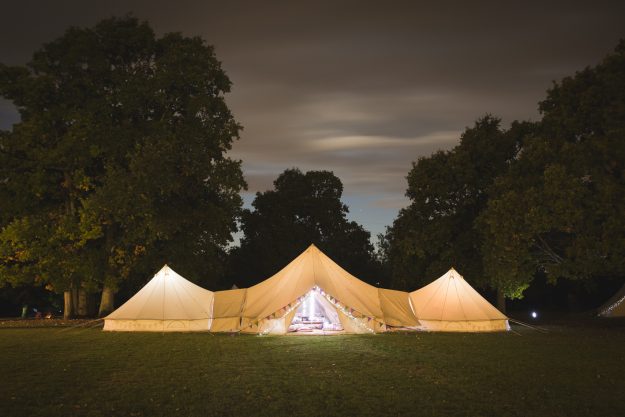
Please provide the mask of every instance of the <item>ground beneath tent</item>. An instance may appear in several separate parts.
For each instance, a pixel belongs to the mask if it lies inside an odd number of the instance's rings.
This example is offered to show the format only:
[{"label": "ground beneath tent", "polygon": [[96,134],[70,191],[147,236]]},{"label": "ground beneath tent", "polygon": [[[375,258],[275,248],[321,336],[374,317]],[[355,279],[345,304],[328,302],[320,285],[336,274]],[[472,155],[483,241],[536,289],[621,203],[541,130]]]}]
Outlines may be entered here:
[{"label": "ground beneath tent", "polygon": [[170,416],[174,415],[210,417],[267,416],[400,416],[625,416],[625,403],[620,393],[625,392],[625,321],[591,320],[573,323],[562,320],[555,325],[540,323],[547,333],[516,326],[513,332],[486,334],[415,333],[370,335],[338,335],[334,337],[265,337],[199,333],[114,333],[88,328],[0,328],[0,367],[3,379],[0,389],[0,416],[22,417],[79,416]]},{"label": "ground beneath tent", "polygon": [[312,329],[314,330],[304,331],[299,330],[301,331],[290,332],[286,334],[289,336],[331,336],[342,335],[346,334],[342,330],[336,331],[327,331],[316,329]]}]

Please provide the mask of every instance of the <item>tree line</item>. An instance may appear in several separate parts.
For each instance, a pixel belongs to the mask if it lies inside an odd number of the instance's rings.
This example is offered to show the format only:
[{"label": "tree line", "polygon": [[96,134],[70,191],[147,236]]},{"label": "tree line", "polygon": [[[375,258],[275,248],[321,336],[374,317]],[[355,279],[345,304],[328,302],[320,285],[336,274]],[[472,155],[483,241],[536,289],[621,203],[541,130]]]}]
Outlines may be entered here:
[{"label": "tree line", "polygon": [[622,282],[625,277],[625,85],[625,42],[621,41],[615,50],[594,67],[589,67],[554,84],[539,105],[541,117],[537,122],[514,121],[508,129],[501,126],[501,120],[490,115],[480,118],[461,135],[459,144],[450,151],[440,151],[416,161],[407,177],[410,205],[402,211],[382,239],[384,261],[390,271],[391,285],[397,288],[410,289],[423,282],[417,280],[439,276],[451,265],[455,265],[477,284],[497,289],[500,298],[520,298],[538,274],[554,285],[560,280],[571,280],[591,287],[597,279],[609,277]]},{"label": "tree line", "polygon": [[[515,121],[506,129],[498,118],[487,114],[464,131],[456,148],[417,159],[407,176],[409,204],[380,238],[377,252],[372,244],[370,233],[347,217],[349,208],[341,202],[343,184],[332,172],[289,169],[278,176],[271,191],[257,193],[250,209],[243,209],[240,194],[246,187],[240,162],[226,156],[241,130],[223,99],[232,86],[211,46],[201,39],[173,33],[158,37],[147,23],[128,17],[107,19],[90,28],[70,28],[64,35],[40,48],[26,66],[0,66],[0,95],[14,102],[21,119],[10,131],[0,131],[0,285],[6,293],[63,293],[65,316],[106,314],[114,308],[116,293],[132,293],[164,263],[209,289],[251,285],[271,275],[313,242],[352,273],[373,284],[411,291],[455,266],[477,287],[498,289],[499,297],[520,298],[538,274],[553,282],[563,279],[592,284],[598,277],[624,278],[625,216],[625,42],[601,62],[553,85],[540,105],[540,121]],[[243,232],[239,245],[232,245],[235,231]]]}]

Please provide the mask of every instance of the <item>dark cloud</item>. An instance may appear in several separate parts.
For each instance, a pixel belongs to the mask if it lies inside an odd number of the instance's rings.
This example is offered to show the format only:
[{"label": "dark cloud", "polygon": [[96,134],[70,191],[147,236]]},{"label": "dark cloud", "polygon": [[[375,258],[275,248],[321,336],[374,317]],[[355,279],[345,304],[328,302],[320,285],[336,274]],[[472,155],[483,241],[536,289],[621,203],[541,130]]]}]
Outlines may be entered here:
[{"label": "dark cloud", "polygon": [[[625,3],[621,1],[565,2],[437,2],[432,6],[413,1],[376,2],[370,1],[312,2],[275,1],[267,2],[126,1],[88,2],[74,0],[40,1],[24,0],[4,6],[0,21],[0,63],[23,64],[41,44],[58,36],[70,25],[90,26],[102,18],[129,12],[149,21],[159,34],[173,30],[202,37],[215,46],[217,55],[234,83],[228,102],[245,130],[230,154],[242,159],[250,188],[245,200],[249,202],[255,191],[267,189],[282,170],[292,167],[333,170],[343,181],[352,217],[379,233],[404,203],[405,177],[415,158],[455,146],[462,130],[487,112],[500,116],[506,121],[538,118],[537,105],[553,81],[597,62],[625,35]],[[0,127],[7,128],[16,118],[7,102],[0,102]]]}]

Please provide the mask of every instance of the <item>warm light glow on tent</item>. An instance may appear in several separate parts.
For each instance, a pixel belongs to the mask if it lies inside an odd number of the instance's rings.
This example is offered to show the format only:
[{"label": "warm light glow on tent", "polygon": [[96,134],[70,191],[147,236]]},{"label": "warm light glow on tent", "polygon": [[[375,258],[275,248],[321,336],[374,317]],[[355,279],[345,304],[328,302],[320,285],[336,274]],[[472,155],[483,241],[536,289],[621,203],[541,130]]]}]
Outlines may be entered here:
[{"label": "warm light glow on tent", "polygon": [[415,314],[424,330],[433,331],[479,332],[504,331],[509,330],[508,318],[499,311],[466,282],[456,270],[452,268],[443,276],[417,291],[410,293],[411,301]]},{"label": "warm light glow on tent", "polygon": [[311,291],[306,295],[306,300],[304,304],[304,310],[303,308],[304,315],[309,316],[314,316],[318,314],[319,313],[315,311],[315,304],[314,293],[315,292]]},{"label": "warm light glow on tent", "polygon": [[324,295],[323,291],[317,287],[309,291],[295,313],[292,321],[289,325],[288,331],[298,333],[326,334],[328,332],[339,332],[344,330],[337,309]]},{"label": "warm light glow on tent", "polygon": [[165,265],[141,290],[125,303],[105,318],[104,331],[155,331],[159,332],[180,331],[209,331],[211,324],[211,312],[213,304],[214,293],[202,288],[187,280]]},{"label": "warm light glow on tent", "polygon": [[453,269],[437,280],[419,290],[410,293],[375,287],[351,275],[312,244],[308,249],[271,277],[249,288],[212,292],[191,283],[166,266],[126,303],[105,318],[104,330],[131,331],[200,331],[249,333],[262,335],[306,332],[310,334],[373,333],[402,330],[454,331],[473,332],[509,330],[508,319],[477,292]]},{"label": "warm light glow on tent", "polygon": [[[343,333],[375,333],[418,326],[418,322],[409,304],[409,293],[378,288],[360,280],[344,270],[316,247],[312,245],[273,276],[243,291],[235,309],[230,307],[226,315],[226,298],[219,291],[215,293],[215,308],[213,312],[213,321],[221,326],[210,331],[238,330],[243,333],[264,334],[287,334],[296,314],[306,315],[295,311],[301,306],[309,317],[314,316],[308,312],[313,301],[307,296],[314,290],[314,309],[329,303],[332,310],[337,312]],[[227,320],[231,320],[229,325],[221,324]],[[237,323],[234,313],[240,319]]]}]

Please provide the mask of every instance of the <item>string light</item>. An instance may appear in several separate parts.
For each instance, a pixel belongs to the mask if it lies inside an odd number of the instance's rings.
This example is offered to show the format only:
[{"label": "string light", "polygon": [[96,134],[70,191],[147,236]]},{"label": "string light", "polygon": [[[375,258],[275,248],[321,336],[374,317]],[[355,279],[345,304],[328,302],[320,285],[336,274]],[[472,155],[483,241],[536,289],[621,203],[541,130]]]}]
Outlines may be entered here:
[{"label": "string light", "polygon": [[[353,315],[354,309],[350,309],[339,302],[336,298],[332,297],[320,288],[318,286],[314,286],[305,296],[298,297],[295,301],[277,311],[286,310],[280,317],[274,317],[274,320],[279,320],[283,319],[291,312],[298,307],[307,299],[312,296],[312,292],[314,291],[320,294],[336,308],[341,311],[344,315],[359,327],[375,335],[375,330],[366,325],[362,320],[363,318],[367,317],[371,322],[376,320],[363,314],[360,318]],[[263,336],[272,332],[280,321],[275,321],[272,326],[259,333],[259,336]],[[258,320],[249,324],[248,327],[252,327],[259,324],[261,320]],[[264,319],[268,320],[277,313],[273,313]]]},{"label": "string light", "polygon": [[353,309],[351,310],[341,304],[335,299],[318,287],[313,287],[313,291],[316,291],[326,298],[335,308],[340,309],[342,313],[355,323],[357,325],[373,334],[376,332],[373,329],[364,324],[359,318],[355,317],[352,313]]},{"label": "string light", "polygon": [[[293,304],[292,306],[288,308],[282,316],[277,319],[284,319],[284,317],[285,317],[292,311],[298,307],[299,307],[302,302],[302,297],[299,297]],[[275,327],[278,323],[279,322],[274,322],[273,326],[265,330],[258,335],[266,335],[268,334],[275,329]],[[270,317],[269,315],[268,318]]]}]

